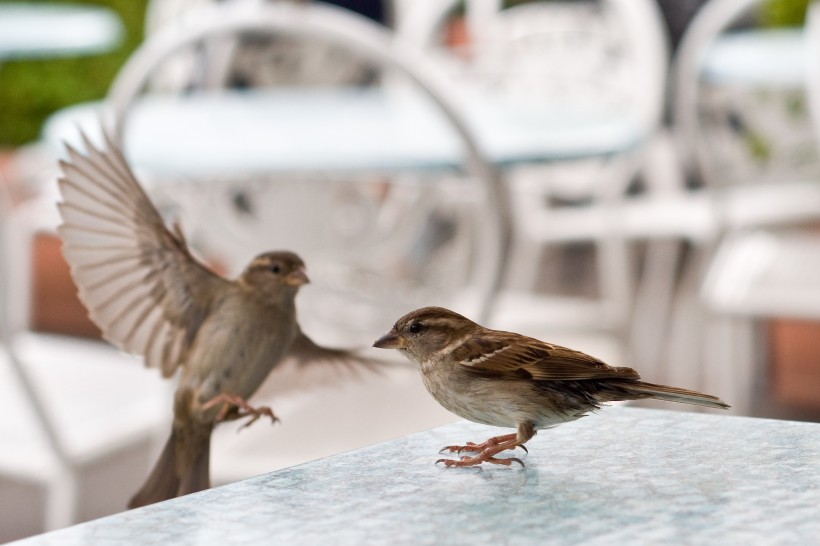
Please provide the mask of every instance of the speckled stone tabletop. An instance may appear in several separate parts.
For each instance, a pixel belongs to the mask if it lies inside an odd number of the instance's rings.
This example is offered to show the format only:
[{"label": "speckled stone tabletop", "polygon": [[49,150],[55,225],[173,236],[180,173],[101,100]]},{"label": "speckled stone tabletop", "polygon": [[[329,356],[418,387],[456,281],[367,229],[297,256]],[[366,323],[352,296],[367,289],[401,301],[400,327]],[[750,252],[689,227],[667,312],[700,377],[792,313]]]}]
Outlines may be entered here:
[{"label": "speckled stone tabletop", "polygon": [[463,422],[347,453],[20,541],[19,545],[248,544],[467,544],[471,546],[510,544],[820,544],[820,424],[617,407],[540,434],[529,443],[530,454],[521,456],[527,466],[448,469],[434,465],[440,448],[448,444],[482,440],[504,430]]}]

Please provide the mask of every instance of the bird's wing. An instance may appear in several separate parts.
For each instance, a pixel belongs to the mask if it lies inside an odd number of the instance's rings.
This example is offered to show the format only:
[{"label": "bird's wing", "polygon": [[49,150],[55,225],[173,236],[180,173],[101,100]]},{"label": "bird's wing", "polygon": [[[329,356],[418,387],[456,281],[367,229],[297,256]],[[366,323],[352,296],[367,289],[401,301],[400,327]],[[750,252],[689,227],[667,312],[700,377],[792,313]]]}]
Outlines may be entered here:
[{"label": "bird's wing", "polygon": [[83,134],[87,156],[68,146],[69,161],[61,161],[62,176],[58,181],[62,202],[58,204],[63,224],[57,229],[63,241],[63,252],[69,264],[82,301],[89,311],[91,319],[101,328],[104,338],[125,351],[144,356],[147,366],[160,368],[164,376],[170,376],[180,364],[210,306],[213,295],[226,280],[212,272],[193,257],[178,229],[173,233],[167,229],[160,215],[137,181],[121,151],[106,134],[104,148],[96,149]]},{"label": "bird's wing", "polygon": [[380,374],[392,368],[412,369],[403,362],[393,362],[370,357],[354,350],[321,347],[299,330],[288,354],[274,369],[267,380],[257,392],[258,396],[267,397],[287,392],[304,391],[326,387],[335,387],[341,383],[353,380],[361,380],[366,374]]},{"label": "bird's wing", "polygon": [[480,375],[513,379],[552,380],[582,380],[612,378],[639,379],[639,375],[631,368],[610,366],[599,360],[582,352],[516,334],[496,331],[487,331],[493,334],[470,337],[453,351],[452,358],[464,366],[473,370]]}]

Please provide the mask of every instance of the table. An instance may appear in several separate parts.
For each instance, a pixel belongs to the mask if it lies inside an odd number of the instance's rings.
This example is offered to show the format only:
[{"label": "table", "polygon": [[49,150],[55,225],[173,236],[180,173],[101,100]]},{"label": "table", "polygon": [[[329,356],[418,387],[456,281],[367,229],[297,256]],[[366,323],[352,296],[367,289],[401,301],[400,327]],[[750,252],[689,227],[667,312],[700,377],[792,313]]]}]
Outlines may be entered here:
[{"label": "table", "polygon": [[530,442],[525,468],[446,469],[434,465],[439,448],[449,443],[483,439],[500,429],[462,422],[199,493],[21,541],[19,546],[165,544],[318,544],[329,540],[334,544],[661,544],[814,544],[820,536],[820,424],[815,424],[620,407],[613,407],[581,420],[541,433]]},{"label": "table", "polygon": [[0,61],[19,59],[50,58],[86,54],[101,53],[107,51],[122,38],[123,31],[122,24],[117,16],[108,8],[74,5],[55,5],[8,3],[0,3]]},{"label": "table", "polygon": [[[124,147],[135,165],[151,171],[195,176],[204,174],[248,172],[361,171],[439,169],[461,169],[466,158],[459,139],[450,125],[420,93],[406,88],[278,88],[257,90],[194,93],[180,96],[152,94],[137,101],[129,114]],[[526,163],[601,157],[631,150],[641,144],[646,134],[634,116],[559,105],[523,103],[486,94],[461,93],[459,99],[483,152],[495,165],[504,166]],[[97,141],[100,134],[101,103],[89,103],[62,110],[49,119],[44,129],[44,140],[62,153],[62,141],[78,144],[78,125]]]},{"label": "table", "polygon": [[768,88],[802,88],[805,84],[807,69],[807,52],[805,33],[802,28],[790,28],[786,29],[770,29],[730,32],[717,37],[704,58],[700,76],[703,81],[716,85],[754,86]]}]

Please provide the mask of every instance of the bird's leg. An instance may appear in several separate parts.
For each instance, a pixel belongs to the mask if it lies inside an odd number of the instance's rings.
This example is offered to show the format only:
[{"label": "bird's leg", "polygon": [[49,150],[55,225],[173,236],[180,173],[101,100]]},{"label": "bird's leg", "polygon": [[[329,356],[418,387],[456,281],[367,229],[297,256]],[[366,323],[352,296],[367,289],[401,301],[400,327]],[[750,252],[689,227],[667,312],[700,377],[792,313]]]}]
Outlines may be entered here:
[{"label": "bird's leg", "polygon": [[[466,445],[454,445],[446,446],[439,451],[439,453],[446,452],[459,454],[463,451],[479,453],[486,449],[497,445],[503,442],[507,442],[517,436],[516,432],[511,434],[505,435],[490,438],[481,444],[477,444],[473,442],[467,442]],[[527,452],[526,448],[522,445],[521,447]]]},{"label": "bird's leg", "polygon": [[239,419],[250,416],[250,420],[244,424],[241,428],[247,427],[254,423],[262,416],[268,416],[274,424],[278,419],[273,413],[270,407],[265,406],[255,407],[250,405],[246,400],[239,396],[227,393],[223,393],[214,397],[203,405],[203,409],[207,410],[223,403],[223,405],[215,420],[216,423],[231,420]]},{"label": "bird's leg", "polygon": [[[474,450],[473,445],[478,453],[475,457],[464,457],[459,460],[445,459],[439,459],[436,463],[442,462],[446,467],[466,467],[478,465],[484,462],[508,466],[515,462],[519,463],[523,468],[524,464],[519,458],[496,458],[495,456],[503,451],[521,446],[535,435],[535,429],[531,423],[523,423],[519,424],[517,433],[491,438],[479,445],[473,444],[468,444],[468,448],[472,451]],[[487,446],[479,451],[479,446]]]}]

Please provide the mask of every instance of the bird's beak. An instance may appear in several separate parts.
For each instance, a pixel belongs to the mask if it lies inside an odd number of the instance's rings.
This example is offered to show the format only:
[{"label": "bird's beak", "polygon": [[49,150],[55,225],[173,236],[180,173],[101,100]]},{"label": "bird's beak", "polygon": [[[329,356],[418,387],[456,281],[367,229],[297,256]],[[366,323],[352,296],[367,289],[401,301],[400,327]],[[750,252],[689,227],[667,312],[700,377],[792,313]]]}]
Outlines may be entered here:
[{"label": "bird's beak", "polygon": [[404,338],[398,335],[398,333],[394,330],[392,330],[374,342],[373,347],[377,348],[392,349],[398,349],[405,348]]},{"label": "bird's beak", "polygon": [[310,282],[305,272],[304,267],[295,267],[287,276],[285,280],[288,285],[299,287]]}]

